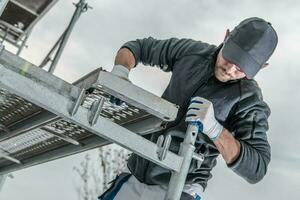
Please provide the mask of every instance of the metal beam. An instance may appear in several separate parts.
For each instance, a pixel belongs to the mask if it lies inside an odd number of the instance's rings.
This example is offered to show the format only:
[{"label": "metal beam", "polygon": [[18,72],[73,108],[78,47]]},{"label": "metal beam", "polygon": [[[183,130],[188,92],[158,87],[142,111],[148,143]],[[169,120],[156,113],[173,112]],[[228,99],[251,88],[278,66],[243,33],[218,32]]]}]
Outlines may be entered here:
[{"label": "metal beam", "polygon": [[0,0],[0,16],[1,16],[8,2],[8,0]]},{"label": "metal beam", "polygon": [[20,164],[22,164],[20,163],[22,162],[17,159],[9,155],[9,153],[5,151],[0,148],[0,158],[6,158],[4,159],[9,160],[15,163]]},{"label": "metal beam", "polygon": [[33,15],[38,16],[38,15],[39,14],[34,11],[30,9],[23,4],[22,4],[19,2],[15,0],[10,0],[10,2],[11,2],[24,10],[25,10]]},{"label": "metal beam", "polygon": [[5,173],[4,175],[0,175],[0,193],[2,189],[4,184],[7,177],[7,176]]}]

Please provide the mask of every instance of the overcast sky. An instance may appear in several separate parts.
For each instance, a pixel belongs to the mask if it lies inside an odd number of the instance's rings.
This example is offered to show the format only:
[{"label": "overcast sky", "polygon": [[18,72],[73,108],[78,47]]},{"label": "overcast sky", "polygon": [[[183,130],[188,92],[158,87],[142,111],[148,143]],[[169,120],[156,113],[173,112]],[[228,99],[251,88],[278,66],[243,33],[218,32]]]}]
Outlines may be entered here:
[{"label": "overcast sky", "polygon": [[[300,136],[299,132],[300,94],[298,87],[300,86],[300,68],[297,61],[299,57],[300,17],[300,1],[292,0],[283,1],[277,0],[267,0],[263,1],[255,0],[229,0],[225,1],[217,0],[206,1],[200,0],[153,0],[149,1],[135,0],[128,1],[116,0],[87,0],[93,9],[83,14],[76,26],[56,71],[56,75],[70,82],[74,81],[85,74],[101,66],[108,70],[112,69],[115,53],[124,42],[134,39],[151,36],[161,39],[173,37],[183,38],[191,38],[218,45],[222,41],[226,28],[231,29],[243,19],[249,17],[256,16],[264,18],[272,23],[278,34],[279,38],[278,46],[270,62],[270,66],[262,71],[256,78],[263,91],[265,100],[271,108],[272,112],[269,123],[270,127],[268,134],[272,149],[272,158],[268,173],[260,183],[253,185],[249,184],[226,167],[223,160],[219,158],[217,167],[213,171],[213,179],[209,181],[205,196],[209,200],[235,200],[242,199],[246,200],[285,199],[300,200]],[[82,155],[74,156],[27,169],[14,173],[15,179],[8,179],[0,194],[0,200],[30,200],[76,199],[75,185],[77,184],[76,173],[71,169],[81,161]],[[24,50],[21,56],[38,65],[67,25],[74,10],[73,0],[66,0],[58,2],[48,14],[36,25],[28,42],[28,49]],[[136,84],[158,95],[162,93],[168,82],[170,74],[162,72],[156,69],[140,65],[130,73],[130,79]],[[90,153],[95,155],[95,150]]]}]

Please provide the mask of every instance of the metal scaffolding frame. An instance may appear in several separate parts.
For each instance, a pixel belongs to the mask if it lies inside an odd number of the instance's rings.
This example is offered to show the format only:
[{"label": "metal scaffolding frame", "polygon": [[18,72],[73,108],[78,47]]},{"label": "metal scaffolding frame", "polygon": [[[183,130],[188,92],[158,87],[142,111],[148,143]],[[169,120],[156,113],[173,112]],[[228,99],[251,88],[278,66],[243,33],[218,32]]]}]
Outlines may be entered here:
[{"label": "metal scaffolding frame", "polygon": [[[65,47],[72,31],[75,25],[75,24],[81,15],[81,14],[85,12],[89,9],[92,8],[87,4],[85,0],[79,0],[78,4],[74,4],[76,8],[76,9],[68,26],[61,36],[60,36],[58,40],[54,45],[41,63],[40,66],[42,68],[46,66],[50,61],[51,63],[51,64],[48,70],[48,72],[53,73],[56,67]],[[52,53],[53,55],[55,51],[55,54],[51,60]]]},{"label": "metal scaffolding frame", "polygon": [[58,0],[29,0],[31,1],[23,0],[1,0],[0,4],[1,8],[0,23],[0,33],[1,43],[5,41],[15,46],[17,49],[16,55],[19,55],[26,44],[28,38],[33,28],[38,21],[55,5]]},{"label": "metal scaffolding frame", "polygon": [[[40,108],[37,115],[44,115],[42,119],[31,115],[30,119],[34,119],[28,126],[24,123],[28,118],[13,123],[2,129],[2,133],[7,131],[0,141],[0,146],[3,152],[1,156],[6,162],[0,162],[0,174],[5,174],[20,169],[99,146],[113,142],[165,168],[169,169],[172,173],[168,191],[165,199],[172,200],[179,200],[186,178],[191,160],[196,158],[200,163],[204,160],[202,155],[196,154],[194,145],[198,131],[196,126],[189,125],[183,142],[181,143],[179,153],[175,154],[168,149],[171,142],[171,134],[165,138],[161,135],[156,144],[146,139],[140,135],[151,133],[155,130],[162,130],[164,123],[175,120],[178,110],[177,106],[138,87],[127,81],[99,69],[87,75],[72,85],[3,49],[0,53],[0,89],[16,95],[15,98],[23,99]],[[10,152],[12,148],[10,144],[33,136],[31,131],[38,131],[39,136],[38,141],[42,140],[51,136],[64,143],[68,144],[50,150],[31,157],[23,157],[19,154]],[[112,113],[110,109],[112,105],[108,102],[111,96],[119,98],[124,102],[116,112]],[[74,128],[80,132],[90,136],[80,139],[76,138],[72,135],[66,135],[66,129],[60,127]],[[12,118],[5,116],[4,122],[10,122]],[[2,91],[2,96],[9,98],[6,93]],[[93,101],[89,101],[93,94]],[[7,99],[3,101],[9,103]],[[35,108],[31,106],[29,110]]]}]

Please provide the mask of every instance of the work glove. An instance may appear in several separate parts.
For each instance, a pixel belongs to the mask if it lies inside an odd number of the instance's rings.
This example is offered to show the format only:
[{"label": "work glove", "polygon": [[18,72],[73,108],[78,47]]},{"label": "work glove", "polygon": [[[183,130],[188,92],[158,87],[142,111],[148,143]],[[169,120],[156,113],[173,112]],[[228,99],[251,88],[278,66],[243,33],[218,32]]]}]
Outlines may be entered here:
[{"label": "work glove", "polygon": [[[130,82],[129,77],[128,79],[129,73],[130,70],[126,67],[122,65],[115,65],[112,70],[111,73],[125,80]],[[120,106],[123,102],[123,101],[118,98],[117,98],[113,96],[111,96],[109,101],[113,104],[116,105]]]},{"label": "work glove", "polygon": [[186,119],[185,121],[194,125],[198,126],[198,130],[203,133],[207,135],[210,139],[214,141],[215,140],[219,137],[223,129],[223,126],[215,119],[214,112],[213,104],[208,100],[205,99],[201,97],[195,97],[191,99],[191,102],[188,108]]},{"label": "work glove", "polygon": [[129,71],[130,71],[126,66],[120,65],[115,65],[112,70],[111,73],[125,80],[129,81]]}]

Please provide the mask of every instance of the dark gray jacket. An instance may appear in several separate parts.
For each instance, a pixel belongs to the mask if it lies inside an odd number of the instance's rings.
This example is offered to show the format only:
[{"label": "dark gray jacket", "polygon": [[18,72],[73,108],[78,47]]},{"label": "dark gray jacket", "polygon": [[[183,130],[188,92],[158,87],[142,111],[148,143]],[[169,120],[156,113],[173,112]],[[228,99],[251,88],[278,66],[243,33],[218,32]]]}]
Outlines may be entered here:
[{"label": "dark gray jacket", "polygon": [[[191,98],[195,96],[201,96],[211,101],[214,105],[215,115],[216,119],[227,129],[228,129],[241,144],[241,151],[239,156],[236,161],[228,166],[236,173],[245,179],[250,183],[256,183],[262,179],[266,173],[268,165],[270,161],[270,146],[267,140],[266,132],[268,129],[268,124],[267,119],[270,114],[270,110],[267,104],[263,100],[261,91],[255,80],[243,79],[224,83],[217,80],[214,75],[214,67],[217,54],[221,46],[210,45],[202,42],[189,39],[178,39],[174,38],[166,40],[157,40],[150,37],[125,43],[123,47],[130,49],[134,55],[137,63],[141,62],[146,65],[155,66],[159,66],[163,71],[172,71],[172,76],[168,86],[161,97],[180,106],[179,112],[175,121],[169,124],[166,131],[153,134],[146,137],[155,142],[160,134],[165,134],[170,131],[177,132],[176,137],[172,137],[172,143],[170,149],[175,152],[178,152],[179,146],[187,127],[185,120],[185,114]],[[186,182],[189,183],[200,183],[205,189],[208,180],[212,176],[210,172],[212,168],[216,165],[216,159],[219,154],[219,152],[211,140],[205,134],[200,134],[196,144],[196,151],[205,153],[205,159],[201,167],[197,166],[197,162],[193,159]],[[149,184],[168,184],[171,172],[132,153],[128,161],[128,166],[131,172],[142,182]]]}]

